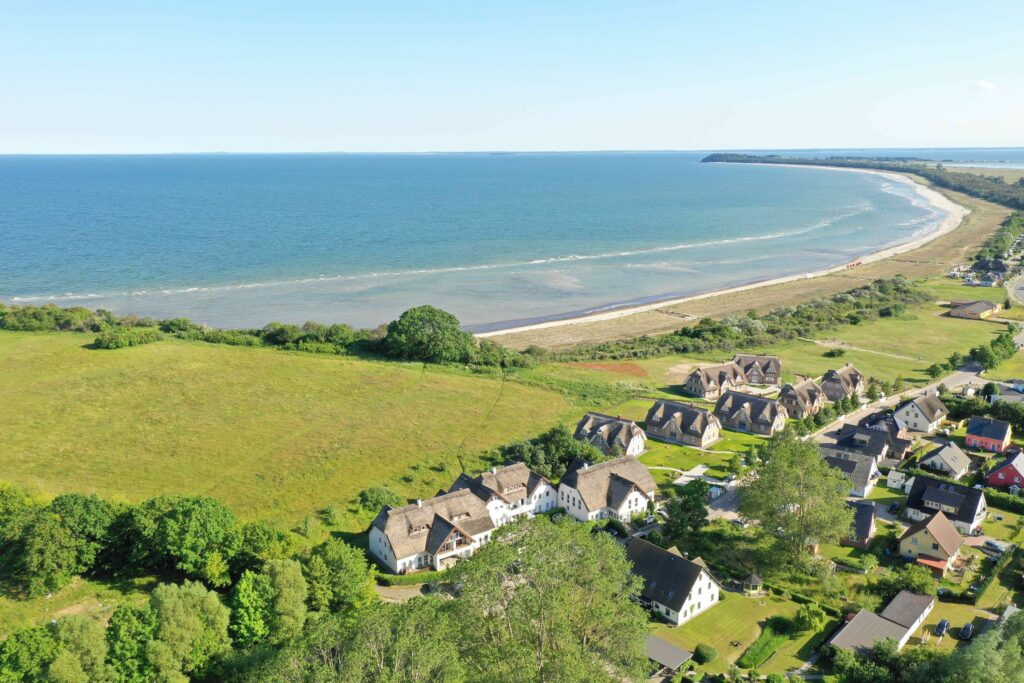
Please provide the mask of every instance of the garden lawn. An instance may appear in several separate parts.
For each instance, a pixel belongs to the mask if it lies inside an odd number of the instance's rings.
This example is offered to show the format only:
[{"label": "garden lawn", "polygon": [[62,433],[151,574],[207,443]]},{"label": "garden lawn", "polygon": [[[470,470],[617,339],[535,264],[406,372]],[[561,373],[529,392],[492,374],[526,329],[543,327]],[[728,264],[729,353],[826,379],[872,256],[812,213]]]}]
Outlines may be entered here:
[{"label": "garden lawn", "polygon": [[[134,501],[166,493],[213,495],[245,518],[273,519],[291,525],[331,504],[343,510],[363,488],[384,483],[406,498],[425,497],[450,484],[461,470],[481,470],[480,452],[504,443],[536,435],[576,411],[563,394],[533,386],[431,366],[176,341],[108,351],[86,349],[93,337],[81,334],[0,332],[0,478],[46,496],[75,491]],[[365,529],[373,512],[343,513],[338,527],[346,532]]]},{"label": "garden lawn", "polygon": [[[908,641],[907,647],[916,647],[926,644],[937,648],[941,650],[948,651],[967,644],[956,637],[960,628],[969,621],[975,624],[975,638],[987,619],[992,619],[990,615],[972,605],[959,603],[937,601],[935,607],[918,630]],[[935,630],[938,624],[943,618],[950,621],[950,631],[940,640],[935,634]]]},{"label": "garden lawn", "polygon": [[[656,635],[685,649],[693,651],[698,644],[705,643],[713,647],[718,653],[717,659],[700,668],[710,673],[724,673],[760,635],[762,627],[769,617],[782,616],[791,619],[800,607],[795,603],[773,595],[762,598],[752,598],[731,592],[722,592],[723,597],[719,604],[679,627],[662,624],[655,629]],[[799,633],[797,638],[784,642],[772,657],[757,669],[763,673],[781,673],[800,667],[810,654],[806,645],[817,633]],[[734,647],[730,644],[738,640],[739,645]]]},{"label": "garden lawn", "polygon": [[684,471],[688,471],[701,464],[708,466],[710,476],[724,476],[728,474],[728,462],[732,457],[732,453],[718,453],[703,451],[694,448],[648,440],[649,451],[640,456],[640,461],[649,467],[654,466],[669,467]]},{"label": "garden lawn", "polygon": [[1008,297],[1004,287],[977,287],[964,284],[961,280],[945,277],[930,279],[922,282],[922,286],[933,295],[936,301],[988,301],[1002,305]]},{"label": "garden lawn", "polygon": [[977,608],[994,611],[999,615],[1008,604],[1020,605],[1024,600],[1024,592],[1019,581],[1021,566],[1024,561],[1024,551],[1018,550],[1014,558],[985,588],[979,596],[977,602]]}]

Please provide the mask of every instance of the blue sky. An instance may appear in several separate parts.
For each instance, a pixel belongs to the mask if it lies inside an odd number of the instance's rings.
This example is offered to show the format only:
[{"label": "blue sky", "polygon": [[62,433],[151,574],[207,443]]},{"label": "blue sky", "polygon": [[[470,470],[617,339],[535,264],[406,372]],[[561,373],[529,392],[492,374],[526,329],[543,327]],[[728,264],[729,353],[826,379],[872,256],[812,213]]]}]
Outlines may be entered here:
[{"label": "blue sky", "polygon": [[1024,146],[1024,2],[760,2],[706,3],[674,2],[365,3],[329,2],[57,2],[36,0],[0,6],[0,153],[110,152],[695,149],[897,146]]}]

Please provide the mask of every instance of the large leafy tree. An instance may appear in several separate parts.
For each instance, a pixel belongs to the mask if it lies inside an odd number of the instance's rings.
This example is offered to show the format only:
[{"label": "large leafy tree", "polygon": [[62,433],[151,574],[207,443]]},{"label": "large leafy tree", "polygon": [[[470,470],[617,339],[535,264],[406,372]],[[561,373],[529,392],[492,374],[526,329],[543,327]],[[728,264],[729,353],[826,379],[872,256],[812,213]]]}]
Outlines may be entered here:
[{"label": "large leafy tree", "polygon": [[841,472],[830,467],[821,457],[816,443],[801,440],[789,429],[774,437],[759,451],[762,462],[751,481],[740,488],[740,513],[760,523],[761,529],[776,542],[781,562],[803,563],[807,558],[807,549],[814,544],[835,542],[848,532],[852,523],[852,513],[845,501],[849,491],[849,482]]},{"label": "large leafy tree", "polygon": [[668,517],[664,525],[664,535],[674,543],[683,543],[693,540],[708,523],[707,497],[710,487],[707,482],[700,480],[694,480],[681,489],[680,495],[669,502],[666,510]]},{"label": "large leafy tree", "polygon": [[187,581],[183,584],[162,584],[156,587],[151,596],[151,607],[155,617],[154,640],[147,643],[147,656],[161,675],[201,675],[214,658],[230,649],[230,642],[228,634],[229,609],[222,604],[218,595],[197,582]]},{"label": "large leafy tree", "polygon": [[333,611],[349,611],[361,608],[374,600],[376,596],[373,586],[376,573],[375,569],[369,565],[365,555],[361,550],[336,539],[331,539],[314,548],[307,564],[306,576],[311,604],[314,609],[329,609]]},{"label": "large leafy tree", "polygon": [[265,572],[269,579],[272,595],[269,612],[270,626],[270,641],[276,645],[298,637],[302,632],[307,616],[306,600],[308,593],[308,587],[299,562],[287,559],[270,560],[265,567]]},{"label": "large leafy tree", "polygon": [[606,534],[592,534],[586,526],[567,520],[555,523],[540,519],[504,527],[473,558],[455,566],[453,581],[459,596],[455,603],[456,617],[462,628],[461,649],[472,681],[616,681],[637,676],[645,664],[644,647],[648,618],[635,600],[643,584],[632,572],[622,547]]},{"label": "large leafy tree", "polygon": [[108,659],[116,681],[120,683],[145,683],[154,679],[155,675],[153,668],[147,657],[147,645],[152,640],[156,626],[154,613],[148,606],[140,607],[121,605],[114,610],[107,628]]},{"label": "large leafy tree", "polygon": [[274,594],[269,578],[265,575],[246,570],[232,589],[231,598],[231,612],[230,633],[235,643],[242,647],[248,647],[264,641],[270,633],[270,605]]},{"label": "large leafy tree", "polygon": [[162,496],[144,502],[131,510],[129,540],[131,544],[132,561],[136,566],[163,567],[174,568],[193,578],[201,579],[214,587],[227,586],[230,582],[228,564],[241,547],[243,537],[233,512],[215,499],[196,496]]},{"label": "large leafy tree", "polygon": [[396,320],[389,324],[383,342],[384,349],[390,356],[431,363],[444,363],[467,362],[471,357],[475,348],[474,337],[461,329],[459,321],[454,315],[429,305],[408,309]]}]

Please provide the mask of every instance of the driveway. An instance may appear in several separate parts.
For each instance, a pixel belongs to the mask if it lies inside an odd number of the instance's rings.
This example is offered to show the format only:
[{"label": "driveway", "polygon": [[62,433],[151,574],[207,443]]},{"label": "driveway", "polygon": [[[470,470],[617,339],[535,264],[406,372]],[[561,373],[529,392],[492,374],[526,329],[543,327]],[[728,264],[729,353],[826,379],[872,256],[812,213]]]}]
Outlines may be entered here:
[{"label": "driveway", "polygon": [[725,490],[719,497],[709,502],[708,507],[708,518],[712,520],[719,519],[730,520],[739,519],[738,507],[739,501],[738,487],[732,486]]}]

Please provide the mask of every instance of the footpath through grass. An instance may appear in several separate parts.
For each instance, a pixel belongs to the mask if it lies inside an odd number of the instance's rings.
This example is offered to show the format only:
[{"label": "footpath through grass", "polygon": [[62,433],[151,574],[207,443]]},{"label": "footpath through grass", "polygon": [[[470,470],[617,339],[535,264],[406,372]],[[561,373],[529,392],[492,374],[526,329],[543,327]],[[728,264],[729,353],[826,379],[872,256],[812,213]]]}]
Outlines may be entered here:
[{"label": "footpath through grass", "polygon": [[[163,493],[214,495],[244,518],[273,519],[290,526],[330,505],[343,509],[365,487],[385,483],[406,498],[424,497],[449,484],[462,469],[479,469],[476,454],[503,443],[536,435],[575,412],[562,392],[435,367],[172,341],[113,351],[87,350],[88,336],[77,334],[1,332],[0,345],[0,478],[45,495],[76,491],[135,501]],[[338,527],[347,532],[365,528],[367,517],[344,514]]]}]

